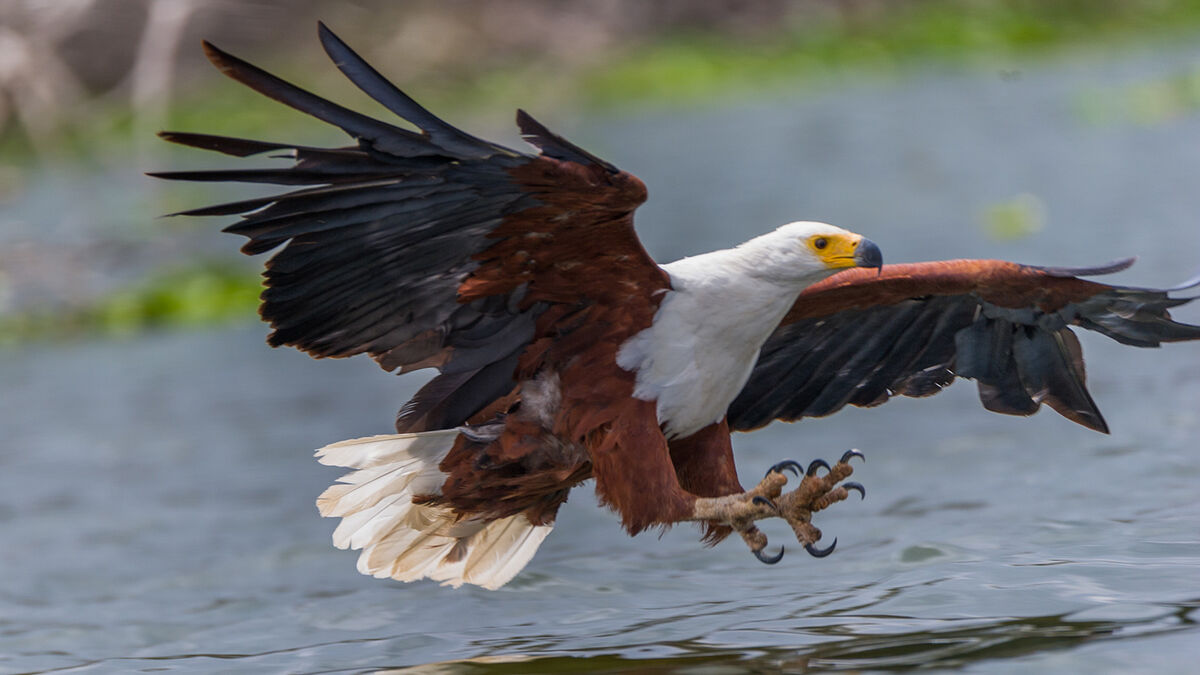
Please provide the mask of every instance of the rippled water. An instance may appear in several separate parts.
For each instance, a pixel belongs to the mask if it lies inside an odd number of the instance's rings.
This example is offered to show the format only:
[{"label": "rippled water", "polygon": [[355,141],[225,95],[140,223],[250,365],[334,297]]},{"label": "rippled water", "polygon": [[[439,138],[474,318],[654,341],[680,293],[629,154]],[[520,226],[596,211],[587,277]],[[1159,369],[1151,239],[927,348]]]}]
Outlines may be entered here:
[{"label": "rippled water", "polygon": [[[737,437],[738,464],[749,478],[781,458],[835,457],[848,447],[862,448],[869,461],[855,472],[870,496],[823,513],[818,524],[840,542],[836,555],[818,561],[794,550],[774,568],[758,564],[736,540],[705,550],[691,527],[628,539],[586,486],[576,491],[538,555],[518,579],[498,592],[376,581],[355,573],[354,555],[328,545],[334,522],[317,517],[313,497],[339,473],[313,462],[308,450],[342,438],[387,432],[394,412],[423,379],[386,377],[368,360],[315,362],[298,353],[265,348],[263,326],[1,352],[0,364],[0,672],[185,671],[345,672],[412,667],[418,672],[734,672],[963,666],[974,671],[1189,671],[1200,649],[1200,344],[1139,351],[1098,339],[1084,339],[1092,390],[1114,431],[1098,435],[1046,412],[1026,420],[983,412],[969,383],[929,400],[905,400]],[[1093,123],[1077,112],[1080,96],[1111,92],[1200,64],[1200,49],[1160,53],[1086,54],[1045,65],[1019,64],[1019,77],[983,69],[829,87],[818,92],[697,113],[670,112],[583,124],[563,131],[645,179],[653,195],[639,222],[653,252],[665,258],[729,244],[798,216],[829,220],[869,234],[892,261],[984,255],[1036,263],[1087,264],[1136,253],[1143,262],[1117,280],[1162,285],[1188,278],[1200,264],[1200,118],[1189,114],[1146,126],[1125,118]],[[1019,241],[991,242],[977,223],[981,209],[1021,193],[1035,194],[1045,208],[1046,228]],[[786,542],[786,529],[766,524],[775,542]]]}]

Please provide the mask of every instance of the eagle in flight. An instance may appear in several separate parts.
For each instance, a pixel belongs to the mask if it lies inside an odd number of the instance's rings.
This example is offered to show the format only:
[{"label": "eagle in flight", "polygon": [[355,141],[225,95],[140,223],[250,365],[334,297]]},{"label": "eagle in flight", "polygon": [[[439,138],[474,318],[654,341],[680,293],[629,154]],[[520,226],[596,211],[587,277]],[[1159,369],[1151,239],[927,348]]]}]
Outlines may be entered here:
[{"label": "eagle in flight", "polygon": [[[1137,347],[1200,338],[1200,327],[1174,322],[1167,309],[1190,301],[1161,290],[1107,285],[1079,278],[1123,270],[1132,259],[1089,269],[1043,268],[992,260],[959,260],[883,266],[879,247],[858,234],[817,222],[793,222],[738,246],[659,265],[646,253],[633,228],[633,213],[648,196],[642,181],[552,133],[522,110],[516,114],[520,131],[539,154],[516,151],[465,133],[423,109],[321,24],[323,48],[346,78],[416,129],[374,119],[307,92],[206,43],[206,55],[225,74],[262,94],[340,128],[355,140],[347,147],[326,148],[180,132],[162,132],[167,141],[241,157],[278,152],[295,161],[289,167],[165,172],[152,176],[193,181],[233,181],[296,186],[288,192],[181,212],[190,216],[242,215],[227,231],[248,237],[244,254],[269,253],[260,312],[273,328],[268,343],[293,346],[319,358],[369,354],[387,371],[439,371],[398,413],[395,434],[342,441],[316,451],[320,462],[353,469],[317,499],[321,515],[342,518],[332,537],[338,548],[362,549],[357,569],[375,577],[500,587],[522,570],[553,526],[557,511],[573,487],[592,477],[600,502],[617,512],[629,534],[688,521],[700,524],[710,545],[736,532],[762,562],[775,563],[756,521],[782,517],[811,555],[828,555],[811,515],[865,488],[847,479],[856,450],[834,463],[781,461],[748,491],[738,479],[730,433],[834,412],[847,405],[874,406],[896,396],[934,395],[957,377],[975,379],[983,407],[1004,414],[1032,415],[1043,403],[1074,422],[1104,433],[1107,426],[1085,386],[1084,365],[1073,325]],[[785,492],[788,469],[800,482]]]}]

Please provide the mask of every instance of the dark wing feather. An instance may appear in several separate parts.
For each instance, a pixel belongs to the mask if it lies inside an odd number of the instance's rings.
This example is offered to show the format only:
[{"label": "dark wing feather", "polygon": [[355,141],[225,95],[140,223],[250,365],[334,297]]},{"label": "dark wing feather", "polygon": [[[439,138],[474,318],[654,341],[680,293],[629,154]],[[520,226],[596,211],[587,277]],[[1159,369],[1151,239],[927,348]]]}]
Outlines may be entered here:
[{"label": "dark wing feather", "polygon": [[179,132],[162,132],[165,140],[240,157],[271,153],[295,160],[289,167],[156,173],[158,177],[181,180],[258,182],[301,187],[284,193],[184,211],[177,215],[242,215],[227,231],[248,237],[243,253],[277,252],[268,262],[261,314],[273,327],[269,343],[294,346],[318,357],[344,357],[367,352],[387,370],[435,367],[443,371],[402,412],[399,428],[406,430],[452,427],[511,390],[518,357],[539,335],[539,317],[552,302],[580,305],[618,301],[606,295],[605,278],[639,283],[646,305],[668,279],[641,247],[632,226],[632,212],[647,197],[640,181],[559,138],[521,111],[518,122],[531,141],[546,149],[540,156],[521,153],[464,133],[430,113],[381,76],[322,24],[320,40],[337,67],[359,88],[413,126],[415,131],[379,121],[325,100],[205,43],[206,54],[223,73],[267,96],[342,129],[357,142],[349,147],[325,148]]},{"label": "dark wing feather", "polygon": [[319,37],[326,52],[336,65],[355,85],[395,114],[419,127],[425,136],[442,150],[452,152],[463,158],[484,159],[495,153],[512,152],[507,149],[470,135],[448,124],[425,109],[384,77],[355,53],[323,23],[318,23]]},{"label": "dark wing feather", "polygon": [[1127,269],[1132,259],[1092,268],[1042,268],[997,261],[961,260],[886,266],[878,275],[875,270],[848,270],[806,290],[764,346],[749,380],[728,411],[730,428],[747,431],[774,421],[829,415],[847,405],[874,406],[895,395],[920,397],[935,394],[957,377],[975,379],[984,408],[1005,414],[1030,415],[1044,403],[1073,421],[1101,432],[1108,429],[1088,391],[1081,349],[1071,325],[1095,330],[1126,344],[1153,348],[1163,342],[1200,339],[1200,327],[1174,322],[1167,310],[1191,299],[1170,297],[1168,291],[1111,286],[1077,278]]}]

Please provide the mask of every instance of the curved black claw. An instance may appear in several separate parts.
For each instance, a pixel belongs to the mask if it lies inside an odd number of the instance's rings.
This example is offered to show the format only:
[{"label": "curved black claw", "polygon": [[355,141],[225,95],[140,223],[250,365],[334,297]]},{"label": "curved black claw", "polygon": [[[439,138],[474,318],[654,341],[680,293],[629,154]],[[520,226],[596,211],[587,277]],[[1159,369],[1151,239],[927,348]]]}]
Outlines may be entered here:
[{"label": "curved black claw", "polygon": [[842,487],[848,491],[855,490],[859,492],[861,499],[865,499],[865,488],[862,484],[853,481],[850,481],[842,483]]},{"label": "curved black claw", "polygon": [[785,549],[781,546],[780,551],[774,556],[769,557],[764,554],[762,549],[753,551],[753,553],[757,559],[766,564],[772,565],[778,563],[784,556]]},{"label": "curved black claw", "polygon": [[821,558],[828,556],[834,551],[837,543],[836,537],[829,547],[822,549],[818,549],[811,543],[805,545],[805,550],[814,557]]},{"label": "curved black claw", "polygon": [[766,506],[770,508],[778,514],[778,506],[774,502],[767,498],[762,496],[755,496],[752,500],[752,504],[761,504]]},{"label": "curved black claw", "polygon": [[806,476],[812,477],[816,475],[817,469],[822,467],[828,471],[831,467],[824,459],[814,459],[809,465],[805,473]]},{"label": "curved black claw", "polygon": [[856,457],[862,459],[865,463],[865,455],[859,451],[855,449],[850,449],[845,452],[841,457],[839,461],[841,463],[847,463],[851,458]]},{"label": "curved black claw", "polygon": [[782,473],[785,470],[790,470],[794,472],[796,476],[799,476],[803,470],[803,467],[797,462],[793,460],[783,460],[770,467],[767,471],[764,477],[768,476],[774,472],[778,472]]}]

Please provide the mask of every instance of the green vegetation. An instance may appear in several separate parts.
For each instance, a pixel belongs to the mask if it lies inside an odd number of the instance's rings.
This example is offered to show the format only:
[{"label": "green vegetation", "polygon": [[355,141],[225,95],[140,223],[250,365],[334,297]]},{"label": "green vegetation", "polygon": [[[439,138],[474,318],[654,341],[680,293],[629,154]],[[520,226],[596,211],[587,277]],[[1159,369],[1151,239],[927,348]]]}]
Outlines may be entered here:
[{"label": "green vegetation", "polygon": [[[720,33],[668,34],[643,45],[614,49],[610,57],[571,73],[553,72],[539,62],[515,63],[450,79],[439,73],[438,81],[405,83],[436,110],[482,109],[502,99],[590,108],[718,100],[835,75],[844,69],[890,71],[921,62],[965,63],[986,62],[1078,45],[1111,44],[1126,40],[1194,35],[1200,28],[1200,0],[928,0],[881,4],[865,12],[829,14],[799,25],[785,25],[749,38]],[[174,124],[181,127],[192,121],[211,129],[213,120],[233,122],[236,132],[279,130],[280,116],[274,103],[265,108],[251,96],[231,96],[225,88],[220,102],[207,97],[175,113]],[[301,115],[285,122],[308,125]]]},{"label": "green vegetation", "polygon": [[1200,110],[1200,66],[1193,65],[1177,72],[1128,85],[1093,90],[1082,93],[1076,101],[1076,111],[1083,120],[1095,124],[1125,123],[1132,122],[1147,126],[1160,124]]},{"label": "green vegetation", "polygon": [[1043,228],[1045,221],[1045,207],[1041,199],[1032,194],[1022,193],[1008,200],[987,206],[980,217],[985,233],[993,239],[1000,241],[1009,241],[1023,238],[1036,233]]},{"label": "green vegetation", "polygon": [[[490,68],[451,66],[403,84],[436,110],[479,110],[503,99],[529,105],[567,105],[586,108],[709,100],[837,75],[843,69],[875,69],[888,72],[916,62],[975,63],[1078,45],[1190,36],[1200,29],[1200,0],[917,0],[894,3],[867,3],[857,8],[806,12],[784,25],[756,30],[752,37],[717,32],[664,35],[643,43],[617,45],[587,65],[547,65],[534,55],[523,61],[507,61]],[[215,76],[177,93],[169,114],[169,127],[251,136],[311,136],[316,125],[303,115],[283,113],[278,104]],[[133,118],[129,110],[110,102],[91,111],[81,126],[65,131],[60,140],[63,152],[86,154],[127,140]],[[282,56],[266,63],[278,74],[320,91],[340,77],[330,68],[306,68],[321,59],[309,41],[291,41]],[[0,154],[10,158],[28,154],[30,147],[11,129],[0,140]]]},{"label": "green vegetation", "polygon": [[222,262],[202,262],[184,267],[160,270],[133,286],[115,292],[88,306],[71,308],[58,307],[45,311],[27,311],[0,316],[0,345],[13,345],[33,340],[66,339],[87,335],[126,336],[152,328],[205,326],[255,316],[261,289],[260,276],[246,273],[246,268]]},{"label": "green vegetation", "polygon": [[846,68],[871,68],[888,71],[917,62],[972,63],[1042,52],[1055,48],[1102,43],[1108,45],[1125,40],[1192,35],[1200,28],[1200,1],[1142,0],[937,0],[888,4],[885,9],[855,17],[836,15],[815,25],[791,26],[770,38],[749,43],[715,35],[676,36],[651,44],[583,76],[579,97],[594,104],[634,101],[683,101],[795,82],[811,77],[831,77]]}]

